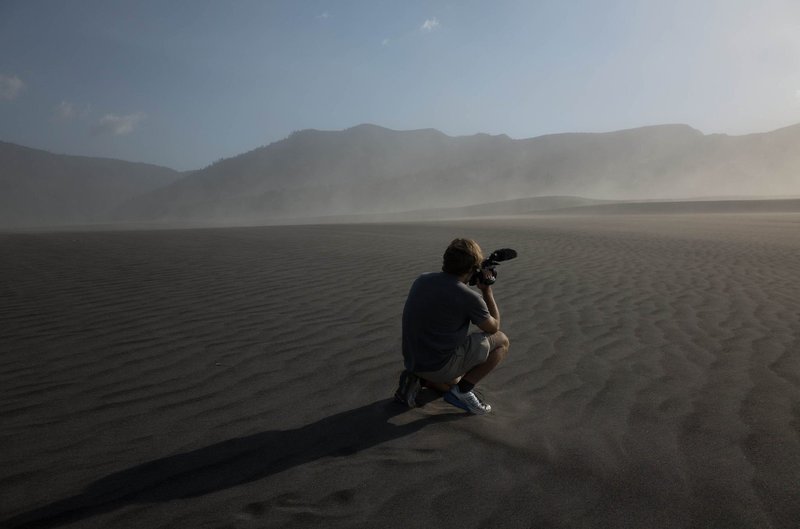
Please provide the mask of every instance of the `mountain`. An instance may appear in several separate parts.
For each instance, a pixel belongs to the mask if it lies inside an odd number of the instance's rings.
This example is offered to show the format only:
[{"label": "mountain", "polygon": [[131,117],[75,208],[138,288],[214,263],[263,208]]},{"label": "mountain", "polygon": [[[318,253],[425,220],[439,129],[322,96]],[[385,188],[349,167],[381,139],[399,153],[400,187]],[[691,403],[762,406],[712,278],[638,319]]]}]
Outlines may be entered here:
[{"label": "mountain", "polygon": [[167,186],[130,200],[116,212],[119,220],[258,222],[328,216],[379,214],[417,210],[451,208],[536,196],[586,196],[622,200],[730,195],[751,196],[800,194],[800,125],[767,133],[742,136],[706,135],[686,125],[662,125],[605,133],[567,133],[520,140],[483,134],[454,138],[435,130],[396,131],[372,125],[361,125],[341,131],[306,130],[294,133],[286,139],[196,171]]},{"label": "mountain", "polygon": [[180,178],[182,173],[166,168],[140,163],[134,163],[110,159],[51,154],[47,152],[0,141],[0,227],[57,225],[107,222],[114,210],[128,200],[169,184]]},{"label": "mountain", "polygon": [[686,125],[661,125],[604,133],[566,133],[516,140],[504,135],[448,136],[433,129],[398,131],[367,124],[340,131],[303,130],[291,134],[288,138],[192,172],[181,173],[162,167],[105,159],[58,155],[0,142],[0,226],[71,224],[102,222],[259,223],[292,222],[302,219],[441,218],[498,214],[506,215],[600,204],[577,197],[623,201],[647,199],[681,199],[706,196],[729,197],[800,196],[800,124],[770,132],[742,136],[706,135]]},{"label": "mountain", "polygon": [[[233,158],[221,161],[174,184],[128,204],[122,214],[147,219],[178,220],[293,218],[317,215],[393,211],[422,206],[462,205],[465,196],[494,197],[502,194],[483,191],[486,176],[506,153],[503,146],[508,137],[451,138],[435,130],[395,131],[371,125],[363,125],[342,131],[305,130],[292,134],[289,138]],[[447,189],[466,188],[448,197]]]}]

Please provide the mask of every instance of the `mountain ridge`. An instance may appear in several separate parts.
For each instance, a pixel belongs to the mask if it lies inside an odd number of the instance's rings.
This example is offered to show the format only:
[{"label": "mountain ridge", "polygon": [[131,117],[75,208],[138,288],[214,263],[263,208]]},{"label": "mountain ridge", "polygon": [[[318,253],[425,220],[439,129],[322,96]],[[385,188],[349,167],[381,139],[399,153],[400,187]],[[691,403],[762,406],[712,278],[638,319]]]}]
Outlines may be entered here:
[{"label": "mountain ridge", "polygon": [[47,151],[0,141],[0,226],[10,227],[21,226],[52,225],[106,221],[117,207],[134,196],[139,196],[178,180],[183,175],[175,170],[150,164],[105,158],[56,154]]},{"label": "mountain ridge", "polygon": [[[480,133],[468,136],[449,136],[435,129],[397,130],[366,123],[342,130],[304,129],[276,142],[216,162],[200,170],[179,173],[163,167],[104,159],[104,163],[133,164],[140,170],[136,189],[117,181],[125,190],[112,197],[102,193],[107,207],[86,207],[83,215],[62,215],[64,222],[271,222],[308,217],[394,213],[431,209],[459,208],[519,198],[551,196],[575,196],[618,201],[711,195],[800,195],[800,124],[765,133],[736,136],[705,134],[685,124],[675,123],[596,133],[588,132],[557,133],[522,139]],[[32,211],[59,210],[54,202],[27,195]],[[70,163],[98,164],[100,159],[58,155]],[[7,188],[14,185],[13,178],[0,178]],[[59,222],[58,214],[46,216],[48,222]],[[0,167],[8,166],[0,148]],[[94,185],[107,183],[95,177]]]}]

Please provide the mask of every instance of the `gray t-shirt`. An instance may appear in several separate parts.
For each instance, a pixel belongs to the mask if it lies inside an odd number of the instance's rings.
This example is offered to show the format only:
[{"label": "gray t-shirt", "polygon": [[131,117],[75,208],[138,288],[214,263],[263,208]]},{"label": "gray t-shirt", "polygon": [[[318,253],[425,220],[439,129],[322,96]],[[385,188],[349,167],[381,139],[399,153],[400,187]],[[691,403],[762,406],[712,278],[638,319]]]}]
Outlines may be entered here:
[{"label": "gray t-shirt", "polygon": [[445,365],[457,347],[466,341],[470,322],[478,325],[487,320],[490,316],[487,306],[481,295],[460,281],[457,276],[442,272],[421,274],[412,285],[403,311],[402,332],[402,348],[406,369],[418,372],[436,371]]}]

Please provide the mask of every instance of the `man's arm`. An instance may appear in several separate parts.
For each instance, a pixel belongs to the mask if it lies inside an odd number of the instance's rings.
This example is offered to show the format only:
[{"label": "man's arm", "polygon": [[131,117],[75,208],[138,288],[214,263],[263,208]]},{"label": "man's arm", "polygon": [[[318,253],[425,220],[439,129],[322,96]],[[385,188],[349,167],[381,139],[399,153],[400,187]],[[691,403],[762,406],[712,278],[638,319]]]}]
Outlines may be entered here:
[{"label": "man's arm", "polygon": [[480,324],[478,326],[482,331],[490,334],[494,334],[500,330],[500,317],[499,310],[493,296],[492,290],[490,285],[483,285],[478,282],[478,287],[482,292],[483,298],[486,304],[490,314],[490,317]]}]

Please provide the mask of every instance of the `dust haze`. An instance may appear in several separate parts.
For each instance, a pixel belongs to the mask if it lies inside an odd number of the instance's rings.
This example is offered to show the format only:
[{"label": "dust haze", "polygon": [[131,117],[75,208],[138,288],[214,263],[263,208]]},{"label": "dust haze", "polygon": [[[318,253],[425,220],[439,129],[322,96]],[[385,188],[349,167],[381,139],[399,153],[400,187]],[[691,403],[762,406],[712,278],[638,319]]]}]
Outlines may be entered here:
[{"label": "dust haze", "polygon": [[434,129],[398,131],[374,125],[362,125],[340,131],[303,130],[272,144],[218,162],[202,169],[180,173],[167,168],[103,159],[56,155],[11,144],[0,144],[5,189],[0,220],[5,227],[46,225],[115,224],[278,224],[315,221],[401,219],[522,214],[625,201],[659,201],[790,198],[800,196],[800,126],[744,136],[706,135],[686,125],[663,125],[605,133],[558,134],[518,140],[504,135],[448,136]]}]

